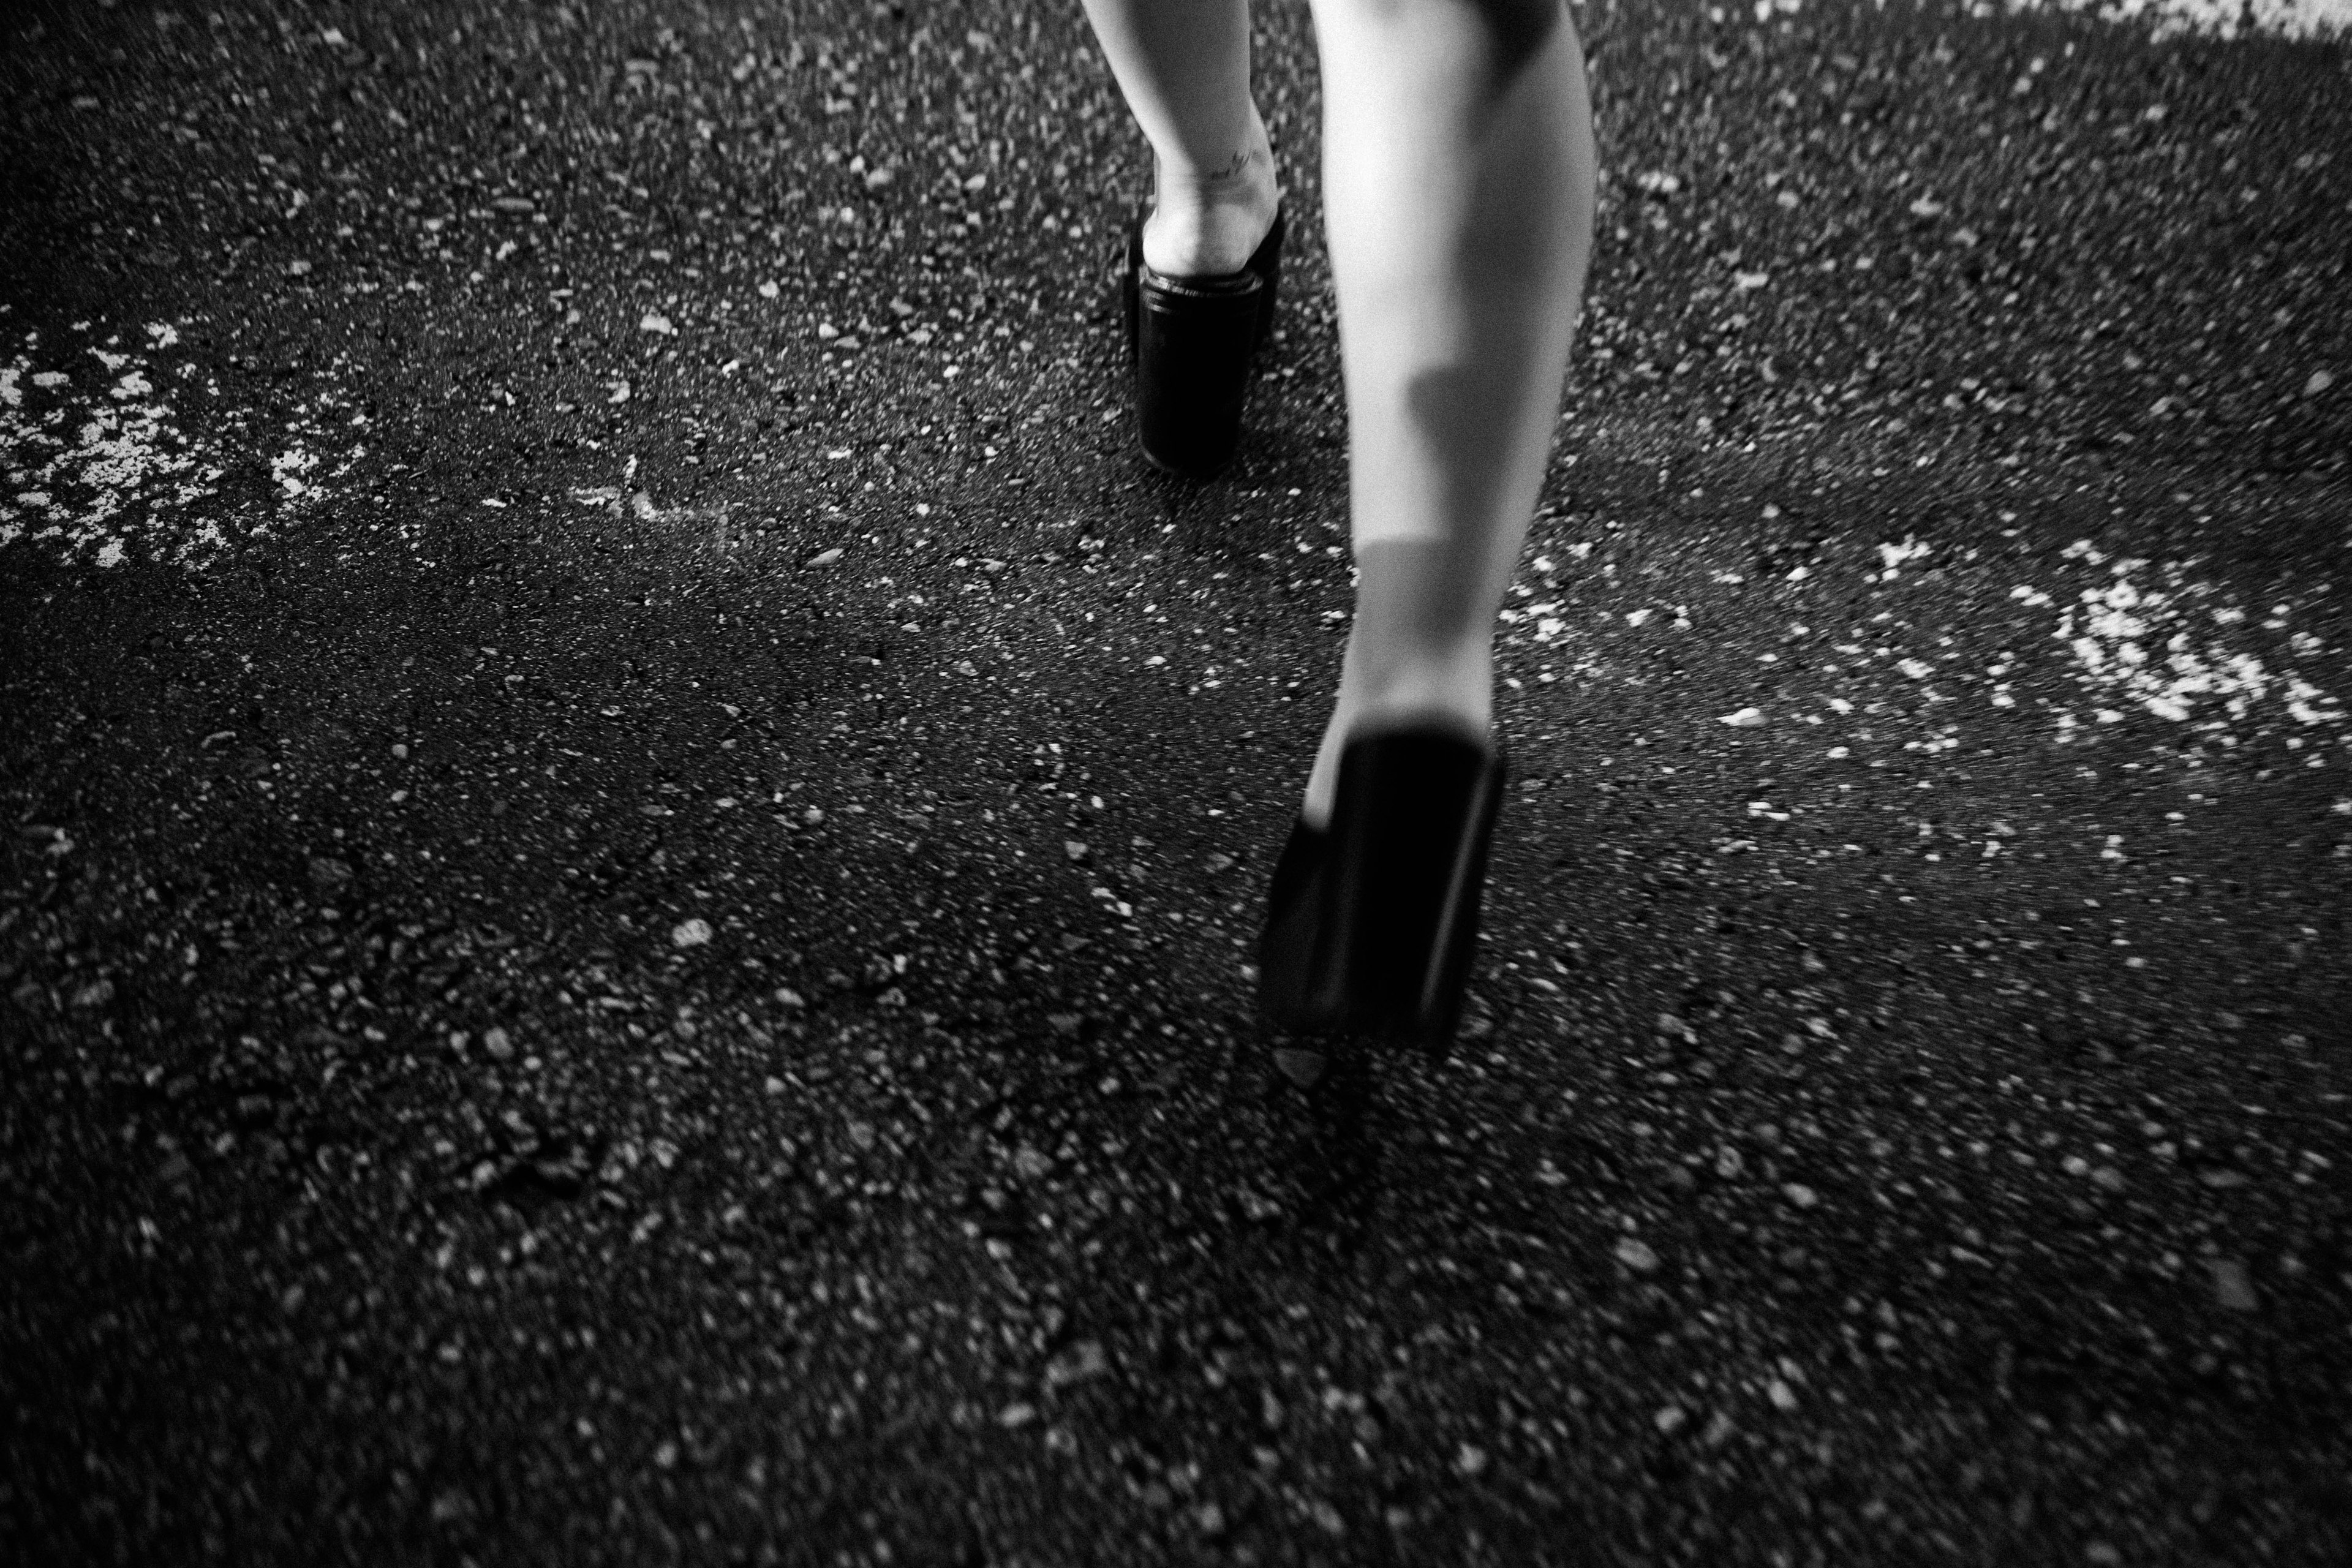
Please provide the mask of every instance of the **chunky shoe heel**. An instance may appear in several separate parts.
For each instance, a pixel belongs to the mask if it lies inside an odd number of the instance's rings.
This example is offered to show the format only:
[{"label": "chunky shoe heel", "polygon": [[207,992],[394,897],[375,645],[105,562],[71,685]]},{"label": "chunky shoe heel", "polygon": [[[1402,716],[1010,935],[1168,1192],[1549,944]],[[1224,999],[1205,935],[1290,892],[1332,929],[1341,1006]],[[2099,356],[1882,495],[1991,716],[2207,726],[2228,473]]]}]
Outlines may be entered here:
[{"label": "chunky shoe heel", "polygon": [[1122,309],[1132,363],[1141,445],[1147,458],[1162,470],[1194,479],[1211,478],[1230,461],[1237,446],[1254,353],[1270,334],[1278,289],[1280,255],[1286,227],[1283,211],[1278,206],[1273,226],[1242,272],[1223,276],[1178,278],[1154,272],[1142,262],[1142,215],[1130,224],[1121,279]]},{"label": "chunky shoe heel", "polygon": [[1443,1049],[1456,1033],[1481,911],[1487,854],[1507,771],[1505,755],[1447,731],[1406,728],[1351,740],[1344,750],[1329,830],[1318,834],[1298,820],[1275,871],[1260,951],[1259,1005],[1264,1016],[1280,1030],[1298,1034],[1372,1034]]}]

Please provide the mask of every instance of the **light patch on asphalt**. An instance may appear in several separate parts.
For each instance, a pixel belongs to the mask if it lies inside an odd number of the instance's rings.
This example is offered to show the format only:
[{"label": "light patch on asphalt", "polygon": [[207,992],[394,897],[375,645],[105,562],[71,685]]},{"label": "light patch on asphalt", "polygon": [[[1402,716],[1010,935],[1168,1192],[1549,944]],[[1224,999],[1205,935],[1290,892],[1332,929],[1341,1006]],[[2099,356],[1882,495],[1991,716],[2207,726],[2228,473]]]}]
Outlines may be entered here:
[{"label": "light patch on asphalt", "polygon": [[[0,374],[0,545],[50,552],[60,563],[111,568],[135,560],[201,570],[235,541],[261,537],[316,505],[366,449],[352,447],[330,472],[322,450],[341,444],[330,432],[342,407],[331,390],[316,395],[277,428],[265,430],[254,412],[219,408],[218,386],[192,362],[162,357],[181,341],[176,324],[152,321],[120,332],[81,322],[55,342],[27,330]],[[247,469],[268,471],[268,496],[237,480]],[[184,421],[177,410],[191,405],[218,410],[201,421]],[[144,336],[145,350],[125,339]]]},{"label": "light patch on asphalt", "polygon": [[[2046,9],[2089,15],[2116,24],[2146,27],[2158,42],[2182,36],[2224,40],[2260,36],[2314,40],[2352,33],[2352,0],[1981,0],[1970,8],[1970,15],[1980,19]],[[1806,10],[1806,0],[1753,0],[1742,6],[1709,6],[1709,18],[1719,25],[1745,10],[1759,23]],[[1813,0],[1812,9],[1822,9],[1822,0]]]},{"label": "light patch on asphalt", "polygon": [[2254,35],[2306,39],[2342,35],[2352,30],[2352,0],[2011,0],[2003,7],[1981,3],[1973,11],[1978,16],[2051,9],[2095,15],[2108,21],[2147,26],[2158,41],[2184,35],[2226,40]]},{"label": "light patch on asphalt", "polygon": [[[605,511],[616,520],[626,512],[643,521],[663,525],[711,522],[721,526],[720,542],[725,542],[724,528],[736,507],[732,502],[699,507],[663,507],[655,502],[650,492],[640,490],[632,493],[620,487],[572,488],[567,494],[576,504]],[[488,502],[485,504],[503,506],[504,502]]]},{"label": "light patch on asphalt", "polygon": [[[2080,589],[2076,602],[2062,608],[2053,635],[2067,649],[2076,677],[2095,703],[2093,721],[2113,723],[2135,708],[2200,734],[2249,740],[2284,721],[2299,731],[2344,724],[2347,715],[2336,698],[2302,673],[2326,647],[2318,635],[2295,626],[2293,607],[2284,603],[2252,612],[2227,600],[2218,585],[2194,578],[2190,563],[2127,557],[2111,561],[2084,540],[2062,552],[2064,558],[2107,568],[2107,581]],[[2040,591],[2020,584],[2011,595],[2030,605],[2053,602]],[[2080,721],[2069,712],[2057,719],[2062,739],[2073,734]]]}]

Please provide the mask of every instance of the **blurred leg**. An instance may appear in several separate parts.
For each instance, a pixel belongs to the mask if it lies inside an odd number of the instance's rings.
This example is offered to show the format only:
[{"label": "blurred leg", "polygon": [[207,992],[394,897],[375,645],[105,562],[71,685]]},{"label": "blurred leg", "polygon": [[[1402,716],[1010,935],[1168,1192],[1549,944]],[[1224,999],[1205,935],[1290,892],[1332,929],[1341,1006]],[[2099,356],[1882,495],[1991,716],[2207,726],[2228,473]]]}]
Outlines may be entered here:
[{"label": "blurred leg", "polygon": [[1279,193],[1269,140],[1251,94],[1248,0],[1084,0],[1086,11],[1125,99],[1156,154],[1156,210],[1145,227],[1144,259],[1155,270],[1173,277],[1228,273],[1241,270],[1272,225]]},{"label": "blurred leg", "polygon": [[1496,616],[1512,579],[1549,458],[1591,247],[1595,175],[1590,106],[1580,44],[1559,0],[1313,0],[1324,100],[1324,195],[1349,427],[1351,530],[1359,574],[1358,601],[1337,703],[1303,803],[1310,826],[1327,823],[1342,746],[1351,729],[1408,720],[1448,721],[1484,738],[1490,723]]}]

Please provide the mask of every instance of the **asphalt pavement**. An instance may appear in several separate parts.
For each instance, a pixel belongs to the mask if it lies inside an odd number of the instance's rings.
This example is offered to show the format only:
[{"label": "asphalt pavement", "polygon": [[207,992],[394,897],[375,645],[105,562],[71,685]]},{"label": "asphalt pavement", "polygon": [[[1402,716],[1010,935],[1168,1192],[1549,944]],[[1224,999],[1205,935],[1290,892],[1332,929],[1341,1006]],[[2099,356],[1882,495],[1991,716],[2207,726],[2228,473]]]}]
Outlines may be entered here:
[{"label": "asphalt pavement", "polygon": [[1580,4],[1603,163],[1600,237],[1555,459],[1499,643],[1498,732],[1513,757],[1467,1029],[1445,1059],[1376,1052],[1305,1091],[1274,1070],[1247,969],[1269,874],[1326,718],[1349,613],[1344,447],[1307,7],[1261,5],[1256,70],[1294,219],[1283,302],[1234,468],[1205,486],[1158,477],[1137,451],[1108,262],[1150,163],[1076,5],[278,5],[21,6],[0,57],[0,1560],[15,1563],[1466,1563],[2157,1564],[2352,1562],[2352,54],[2345,44],[1946,6]]}]

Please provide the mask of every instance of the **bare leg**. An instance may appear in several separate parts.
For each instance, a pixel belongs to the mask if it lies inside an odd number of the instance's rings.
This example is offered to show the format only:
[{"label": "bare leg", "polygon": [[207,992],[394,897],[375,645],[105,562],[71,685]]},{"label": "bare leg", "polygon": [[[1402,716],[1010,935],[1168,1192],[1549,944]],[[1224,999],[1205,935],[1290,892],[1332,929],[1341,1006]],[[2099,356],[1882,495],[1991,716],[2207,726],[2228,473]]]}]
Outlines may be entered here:
[{"label": "bare leg", "polygon": [[1155,212],[1145,226],[1144,262],[1156,271],[1177,277],[1238,272],[1271,227],[1280,195],[1269,140],[1249,89],[1250,56],[1248,0],[1084,0],[1086,11],[1123,95],[1156,154]]},{"label": "bare leg", "polygon": [[[1580,42],[1559,0],[1313,0],[1324,97],[1324,194],[1349,420],[1351,529],[1359,574],[1358,604],[1337,700],[1301,807],[1311,826],[1328,823],[1343,742],[1356,728],[1433,719],[1483,738],[1492,720],[1492,637],[1548,462],[1592,243],[1595,173],[1590,104]],[[1085,0],[1089,17],[1129,105],[1159,155],[1159,212],[1144,236],[1147,264],[1175,274],[1238,270],[1271,223],[1276,193],[1263,126],[1248,93],[1247,0]]]},{"label": "bare leg", "polygon": [[1349,424],[1351,526],[1359,573],[1358,603],[1337,702],[1302,804],[1310,826],[1328,823],[1341,749],[1350,731],[1408,720],[1449,721],[1483,739],[1491,721],[1495,619],[1514,574],[1548,460],[1591,247],[1595,175],[1590,106],[1580,41],[1558,0],[1313,0],[1325,103],[1324,192]]}]

